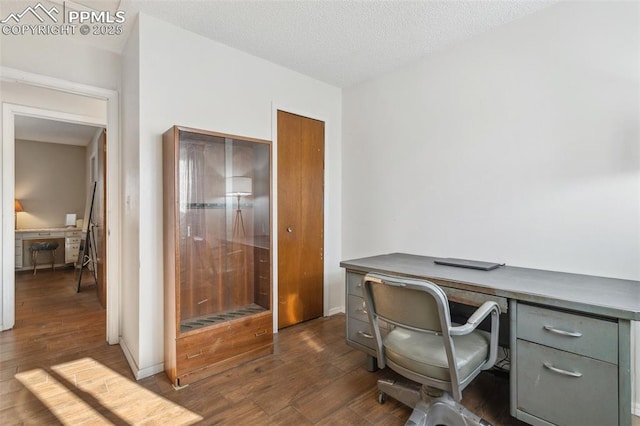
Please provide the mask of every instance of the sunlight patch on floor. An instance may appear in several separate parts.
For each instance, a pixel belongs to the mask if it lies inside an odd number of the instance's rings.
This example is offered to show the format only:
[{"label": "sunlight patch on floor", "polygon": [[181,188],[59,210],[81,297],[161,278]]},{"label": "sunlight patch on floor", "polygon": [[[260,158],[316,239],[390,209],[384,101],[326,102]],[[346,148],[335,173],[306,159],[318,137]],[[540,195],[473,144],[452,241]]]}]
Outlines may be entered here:
[{"label": "sunlight patch on floor", "polygon": [[317,342],[318,338],[313,332],[306,331],[301,334],[301,339],[304,343],[306,345],[312,350],[317,353],[319,353],[325,350],[325,347]]},{"label": "sunlight patch on floor", "polygon": [[138,424],[160,424],[170,418],[172,424],[188,425],[201,421],[202,417],[142,387],[91,358],[85,358],[51,367],[51,373],[39,368],[16,374],[15,377],[37,397],[63,424],[111,424],[115,423]]}]

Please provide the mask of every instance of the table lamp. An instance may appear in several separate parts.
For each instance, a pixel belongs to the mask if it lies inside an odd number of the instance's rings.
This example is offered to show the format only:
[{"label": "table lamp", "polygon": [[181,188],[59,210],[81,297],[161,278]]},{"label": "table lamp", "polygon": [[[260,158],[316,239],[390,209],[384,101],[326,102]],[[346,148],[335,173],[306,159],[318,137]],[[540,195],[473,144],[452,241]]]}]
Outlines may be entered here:
[{"label": "table lamp", "polygon": [[17,229],[17,213],[21,212],[25,212],[24,211],[23,207],[20,201],[14,198],[15,221],[15,229]]}]

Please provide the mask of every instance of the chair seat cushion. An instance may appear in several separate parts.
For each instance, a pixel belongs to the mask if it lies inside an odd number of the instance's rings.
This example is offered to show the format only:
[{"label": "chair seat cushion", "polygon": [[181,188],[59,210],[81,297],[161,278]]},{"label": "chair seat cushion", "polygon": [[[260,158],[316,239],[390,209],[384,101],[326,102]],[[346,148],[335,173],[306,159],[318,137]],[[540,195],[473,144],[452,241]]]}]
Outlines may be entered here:
[{"label": "chair seat cushion", "polygon": [[40,251],[55,250],[58,248],[59,244],[56,242],[42,242],[38,243],[35,243],[30,246],[30,250],[33,251]]},{"label": "chair seat cushion", "polygon": [[[383,343],[387,359],[407,369],[428,377],[450,382],[451,381],[445,349],[440,335],[431,334],[399,328],[394,328],[384,339]],[[490,334],[477,330],[467,335],[452,337],[459,377],[462,381],[487,359],[490,340]]]}]

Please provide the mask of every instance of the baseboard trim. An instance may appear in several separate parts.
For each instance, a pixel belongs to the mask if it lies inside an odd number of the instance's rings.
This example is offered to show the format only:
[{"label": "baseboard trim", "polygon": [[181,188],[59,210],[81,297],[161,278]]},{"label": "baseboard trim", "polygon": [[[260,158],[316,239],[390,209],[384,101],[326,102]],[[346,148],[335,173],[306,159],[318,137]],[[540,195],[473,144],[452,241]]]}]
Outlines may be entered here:
[{"label": "baseboard trim", "polygon": [[338,307],[330,309],[327,316],[332,316],[338,314],[344,314],[345,312],[345,308],[343,305],[342,307]]},{"label": "baseboard trim", "polygon": [[637,402],[633,405],[632,410],[632,414],[636,416],[640,417],[640,402]]},{"label": "baseboard trim", "polygon": [[137,375],[138,369],[137,365],[130,351],[122,337],[119,340],[119,344],[124,355],[134,376],[137,380]]},{"label": "baseboard trim", "polygon": [[151,376],[164,371],[164,365],[165,364],[161,363],[142,369],[139,368],[131,352],[122,338],[121,337],[119,343],[131,370],[136,380],[140,380]]},{"label": "baseboard trim", "polygon": [[136,378],[138,380],[155,375],[164,371],[164,363],[161,363],[154,365],[141,370],[140,369]]}]

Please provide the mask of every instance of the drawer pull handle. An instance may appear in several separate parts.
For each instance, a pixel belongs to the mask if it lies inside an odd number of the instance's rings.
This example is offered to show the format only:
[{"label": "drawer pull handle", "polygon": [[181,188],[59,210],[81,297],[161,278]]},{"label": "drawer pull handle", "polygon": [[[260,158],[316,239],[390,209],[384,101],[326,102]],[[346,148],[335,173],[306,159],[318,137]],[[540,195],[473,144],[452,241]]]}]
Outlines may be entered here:
[{"label": "drawer pull handle", "polygon": [[544,367],[556,373],[563,375],[577,378],[582,376],[582,373],[570,371],[558,368],[554,366],[549,363],[545,362],[544,364],[543,362]]},{"label": "drawer pull handle", "polygon": [[551,326],[546,325],[545,324],[544,329],[550,332],[564,336],[573,337],[581,337],[582,333],[579,332],[562,330]]},{"label": "drawer pull handle", "polygon": [[373,335],[372,335],[369,333],[363,331],[359,331],[356,333],[360,336],[365,337],[363,338],[373,339]]},{"label": "drawer pull handle", "polygon": [[255,337],[258,337],[266,334],[267,332],[266,328],[265,330],[255,333]]},{"label": "drawer pull handle", "polygon": [[355,310],[356,313],[361,314],[368,314],[368,311],[364,308],[359,308]]},{"label": "drawer pull handle", "polygon": [[204,354],[203,353],[201,349],[199,352],[195,354],[189,355],[186,356],[187,359],[192,359],[200,356]]}]

